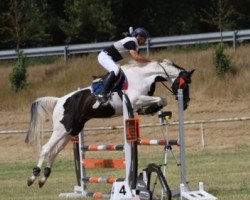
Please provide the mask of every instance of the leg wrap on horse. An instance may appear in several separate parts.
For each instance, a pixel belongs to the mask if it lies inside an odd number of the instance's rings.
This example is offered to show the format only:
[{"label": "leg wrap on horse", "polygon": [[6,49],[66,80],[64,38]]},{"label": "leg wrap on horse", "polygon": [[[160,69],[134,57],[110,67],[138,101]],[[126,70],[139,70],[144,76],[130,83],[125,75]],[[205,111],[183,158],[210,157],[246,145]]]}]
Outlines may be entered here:
[{"label": "leg wrap on horse", "polygon": [[153,114],[157,112],[163,108],[162,104],[160,107],[157,103],[155,103],[148,107],[143,107],[137,110],[138,114],[141,115]]},{"label": "leg wrap on horse", "polygon": [[33,175],[35,176],[39,176],[41,171],[42,170],[38,167],[34,167],[33,170]]},{"label": "leg wrap on horse", "polygon": [[51,170],[51,168],[47,167],[45,167],[44,170],[44,175],[46,178],[50,176]]}]

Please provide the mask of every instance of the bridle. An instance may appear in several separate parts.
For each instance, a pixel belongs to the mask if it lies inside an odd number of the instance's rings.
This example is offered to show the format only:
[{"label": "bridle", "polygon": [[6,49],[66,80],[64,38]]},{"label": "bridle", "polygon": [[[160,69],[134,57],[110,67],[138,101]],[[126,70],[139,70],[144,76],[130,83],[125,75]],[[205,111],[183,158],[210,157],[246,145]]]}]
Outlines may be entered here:
[{"label": "bridle", "polygon": [[[158,62],[157,63],[163,70],[166,75],[169,79],[170,81],[170,76],[169,75],[161,64],[162,63]],[[174,92],[162,81],[160,81],[164,87],[168,90],[174,95]]]}]

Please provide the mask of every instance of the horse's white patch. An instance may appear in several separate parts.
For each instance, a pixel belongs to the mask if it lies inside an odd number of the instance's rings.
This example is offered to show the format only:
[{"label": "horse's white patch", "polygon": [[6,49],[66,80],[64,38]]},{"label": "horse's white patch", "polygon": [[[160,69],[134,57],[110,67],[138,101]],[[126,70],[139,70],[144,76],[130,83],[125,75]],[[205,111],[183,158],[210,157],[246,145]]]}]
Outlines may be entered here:
[{"label": "horse's white patch", "polygon": [[97,99],[95,103],[96,104],[93,104],[92,108],[95,109],[97,109],[100,105],[101,104]]}]

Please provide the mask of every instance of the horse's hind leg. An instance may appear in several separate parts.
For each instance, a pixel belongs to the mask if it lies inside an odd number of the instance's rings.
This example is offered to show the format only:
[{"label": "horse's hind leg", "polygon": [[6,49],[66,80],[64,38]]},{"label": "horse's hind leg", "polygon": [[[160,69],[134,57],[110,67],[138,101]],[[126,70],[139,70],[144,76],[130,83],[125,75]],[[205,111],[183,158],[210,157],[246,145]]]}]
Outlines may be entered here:
[{"label": "horse's hind leg", "polygon": [[[68,134],[69,133],[65,133],[65,129],[62,133],[62,131],[55,131],[53,132],[51,137],[48,142],[45,145],[44,144],[40,153],[40,157],[37,165],[34,169],[33,167],[33,172],[32,176],[27,179],[27,184],[28,186],[32,185],[38,176],[40,175],[41,167],[46,156],[57,144],[60,140]],[[62,134],[63,133],[65,134]]]},{"label": "horse's hind leg", "polygon": [[70,140],[71,139],[71,135],[68,135],[66,136],[59,141],[59,142],[52,150],[49,154],[48,156],[48,160],[47,167],[44,168],[44,177],[42,177],[39,181],[39,187],[42,187],[45,183],[50,175],[52,166],[55,159],[59,153],[67,144]]}]

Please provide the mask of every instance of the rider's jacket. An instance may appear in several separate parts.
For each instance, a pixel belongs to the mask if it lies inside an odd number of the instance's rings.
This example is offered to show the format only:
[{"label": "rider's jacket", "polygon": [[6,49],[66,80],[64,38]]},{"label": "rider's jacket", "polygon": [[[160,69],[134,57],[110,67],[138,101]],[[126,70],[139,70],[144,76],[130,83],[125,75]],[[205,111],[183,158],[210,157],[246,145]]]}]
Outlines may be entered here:
[{"label": "rider's jacket", "polygon": [[137,40],[135,37],[127,37],[125,38],[120,40],[114,43],[110,46],[104,49],[103,51],[106,53],[116,62],[120,60],[129,56],[129,50],[134,50],[138,51],[139,47]]}]

